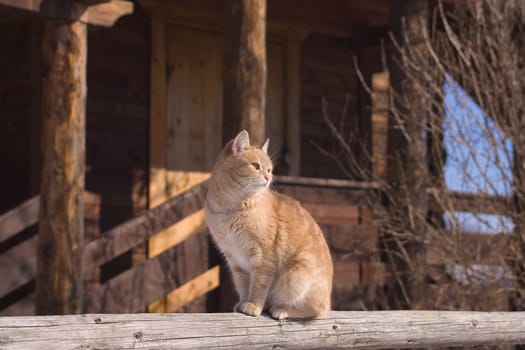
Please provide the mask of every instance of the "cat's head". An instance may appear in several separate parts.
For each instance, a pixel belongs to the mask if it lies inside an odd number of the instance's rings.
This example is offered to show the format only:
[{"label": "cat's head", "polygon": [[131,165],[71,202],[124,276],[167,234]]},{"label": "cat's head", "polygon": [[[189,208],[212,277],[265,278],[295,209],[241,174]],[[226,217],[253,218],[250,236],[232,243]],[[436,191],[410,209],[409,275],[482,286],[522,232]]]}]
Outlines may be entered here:
[{"label": "cat's head", "polygon": [[250,145],[249,136],[248,132],[243,130],[232,140],[226,145],[219,158],[214,170],[214,175],[217,181],[221,181],[222,185],[238,191],[239,195],[243,197],[257,193],[269,187],[272,177],[273,164],[267,153],[269,142],[268,138],[261,148]]}]

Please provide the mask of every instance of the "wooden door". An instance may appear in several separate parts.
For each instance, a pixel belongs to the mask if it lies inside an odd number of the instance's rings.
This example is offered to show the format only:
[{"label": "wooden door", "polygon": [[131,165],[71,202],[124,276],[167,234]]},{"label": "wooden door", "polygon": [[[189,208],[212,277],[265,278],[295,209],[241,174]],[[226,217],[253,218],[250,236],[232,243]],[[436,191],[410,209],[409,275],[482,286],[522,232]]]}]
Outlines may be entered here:
[{"label": "wooden door", "polygon": [[[223,34],[217,31],[193,28],[172,24],[152,24],[152,63],[150,157],[150,208],[158,205],[208,178],[213,165],[223,146],[222,135],[222,108]],[[199,292],[191,294],[197,297],[219,284],[218,268],[206,271],[208,251],[204,251],[202,239],[198,242],[195,233],[200,231],[205,225],[203,209],[153,237],[148,243],[148,257],[153,257],[178,244],[177,249],[181,249],[181,254],[189,258],[176,267],[178,278],[185,281],[199,274],[190,287]],[[286,111],[285,107],[285,47],[282,43],[270,42],[268,46],[268,65],[266,125],[267,135],[270,139],[270,153],[274,155],[277,167],[284,163]],[[166,298],[150,305],[149,310],[159,312],[173,311],[174,305],[181,305],[183,287],[168,294]],[[193,308],[193,311],[206,311]]]},{"label": "wooden door", "polygon": [[[153,207],[203,181],[209,177],[209,173],[221,149],[222,117],[222,39],[220,34],[208,31],[194,29],[168,24],[158,31],[165,37],[164,47],[156,52],[164,56],[159,59],[165,62],[166,71],[160,75],[166,77],[159,89],[164,95],[165,110],[156,116],[156,121],[152,120],[151,141],[151,157],[155,162],[151,164],[150,189],[150,207]],[[188,300],[188,294],[194,299],[219,285],[219,270],[215,268],[202,274],[208,267],[207,239],[203,235],[195,236],[205,225],[203,209],[151,238],[148,245],[148,257],[153,257],[182,242],[177,248],[183,256],[187,256],[192,262],[181,259],[175,268],[179,279],[183,281],[198,276],[190,281],[188,285],[169,293],[166,298],[151,305],[148,310],[158,312],[172,311]],[[192,311],[205,311],[195,307]]]}]

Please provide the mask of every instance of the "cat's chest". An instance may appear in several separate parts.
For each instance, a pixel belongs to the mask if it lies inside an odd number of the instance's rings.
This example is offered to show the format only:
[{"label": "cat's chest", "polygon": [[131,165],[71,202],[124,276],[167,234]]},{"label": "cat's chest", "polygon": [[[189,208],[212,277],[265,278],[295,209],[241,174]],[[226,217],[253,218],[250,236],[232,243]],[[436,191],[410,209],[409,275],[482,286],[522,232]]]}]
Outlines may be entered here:
[{"label": "cat's chest", "polygon": [[249,251],[258,246],[259,236],[264,229],[261,224],[259,219],[251,217],[253,215],[237,215],[219,215],[215,216],[209,220],[210,230],[216,241],[219,247],[223,252],[227,258],[233,260],[230,262],[237,265],[247,272],[251,271],[251,265]]},{"label": "cat's chest", "polygon": [[226,236],[224,248],[225,254],[236,264],[240,267],[245,271],[250,272],[251,270],[251,266],[250,259],[248,255],[249,247],[253,243],[233,232],[228,232]]}]

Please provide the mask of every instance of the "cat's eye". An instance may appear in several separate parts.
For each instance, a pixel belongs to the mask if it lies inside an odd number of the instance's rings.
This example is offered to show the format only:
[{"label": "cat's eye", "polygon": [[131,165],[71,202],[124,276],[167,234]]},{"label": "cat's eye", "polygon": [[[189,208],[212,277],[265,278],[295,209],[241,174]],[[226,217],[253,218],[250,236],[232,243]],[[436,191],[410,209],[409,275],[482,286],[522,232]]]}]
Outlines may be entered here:
[{"label": "cat's eye", "polygon": [[254,162],[250,164],[257,170],[260,170],[260,164],[258,162]]}]

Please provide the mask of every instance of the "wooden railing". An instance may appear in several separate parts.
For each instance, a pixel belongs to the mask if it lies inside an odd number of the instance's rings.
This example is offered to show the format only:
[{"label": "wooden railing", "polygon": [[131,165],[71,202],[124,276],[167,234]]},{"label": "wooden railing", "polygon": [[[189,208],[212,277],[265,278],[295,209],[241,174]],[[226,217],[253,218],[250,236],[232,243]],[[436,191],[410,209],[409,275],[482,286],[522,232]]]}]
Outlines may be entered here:
[{"label": "wooden railing", "polygon": [[[0,216],[0,276],[2,276],[2,281],[0,284],[0,311],[6,308],[17,301],[17,297],[21,294],[28,294],[34,287],[34,280],[36,273],[36,254],[37,238],[36,229],[33,230],[30,228],[38,222],[39,210],[39,196],[35,196],[24,202],[15,208]],[[32,305],[27,305],[27,308],[32,308]],[[25,234],[20,233],[25,230]]]},{"label": "wooden railing", "polygon": [[277,321],[265,316],[251,317],[240,314],[121,314],[9,317],[0,317],[0,347],[5,350],[16,349],[52,349],[59,350],[84,348],[111,349],[153,348],[158,349],[333,349],[367,349],[440,347],[521,344],[525,344],[525,312],[490,312],[402,311],[358,311],[354,312],[332,312],[328,315],[314,320],[291,320]]},{"label": "wooden railing", "polygon": [[[170,292],[183,285],[176,277],[176,260],[175,246],[162,253],[135,266],[93,289],[86,292],[84,306],[85,312],[101,312],[118,313],[143,311],[147,305],[160,299]],[[89,274],[93,273],[105,263],[136,246],[188,216],[203,208],[206,189],[206,181],[196,186],[137,217],[126,222],[104,233],[97,239],[87,244],[84,253],[85,278],[89,280]],[[217,286],[218,282],[218,267],[202,272],[203,277],[214,275],[216,282],[208,284],[197,293],[187,295],[182,304],[188,303]],[[193,234],[206,235],[206,229]],[[191,284],[195,281],[182,281]]]},{"label": "wooden railing", "polygon": [[[202,183],[174,198],[104,233],[84,247],[84,264],[85,280],[89,280],[91,275],[99,275],[95,272],[105,263],[143,242],[154,235],[202,208],[204,204],[206,184]],[[167,290],[172,290],[182,285],[169,275],[173,275],[173,269],[165,269],[175,263],[172,248],[163,253],[136,266],[100,285],[88,289],[85,294],[85,312],[142,312],[148,304],[164,296]],[[0,255],[0,271],[5,278],[0,288],[0,307],[9,302],[10,294],[25,285],[33,283],[36,273],[36,252],[37,237],[34,236],[8,249]],[[0,217],[0,243],[4,244],[21,230],[35,224],[38,219],[39,198],[37,196]],[[182,302],[188,302],[217,286],[208,284],[206,287],[186,294],[191,298]],[[205,277],[211,274],[218,276],[218,267],[204,272]],[[20,266],[13,270],[13,262]],[[206,235],[205,231],[196,234]]]},{"label": "wooden railing", "polygon": [[[206,183],[202,183],[156,207],[104,233],[84,247],[84,259],[85,281],[96,281],[86,286],[84,312],[132,313],[144,311],[146,306],[157,301],[173,290],[179,290],[181,297],[174,299],[173,310],[217,287],[219,278],[219,268],[204,269],[190,279],[181,281],[176,278],[177,255],[174,247],[123,272],[100,285],[98,272],[103,265],[167,228],[202,209],[206,190]],[[369,198],[370,191],[380,190],[378,184],[353,181],[288,177],[276,177],[275,188],[300,200],[322,226],[332,250],[336,267],[334,293],[342,298],[348,291],[348,285],[381,284],[383,266],[373,261],[372,256],[378,247],[378,229],[372,220]],[[37,223],[38,217],[39,197],[34,197],[0,217],[0,268],[0,275],[4,277],[0,287],[0,311],[13,301],[12,294],[22,289],[27,291],[34,287],[34,280],[36,273],[36,249],[37,237],[34,233],[17,239],[17,233]],[[469,242],[469,251],[477,262],[492,265],[503,264],[500,252],[504,250],[507,237],[503,235],[483,235],[471,233],[460,236],[460,241]],[[504,213],[512,203],[506,198],[478,198],[469,194],[454,194],[454,206],[467,211]],[[429,264],[453,263],[454,257],[447,256],[446,251],[432,249],[433,245],[430,241],[428,253]],[[203,237],[208,234],[204,228],[192,234]],[[484,205],[490,201],[499,205]],[[353,304],[344,305],[353,308]]]}]

